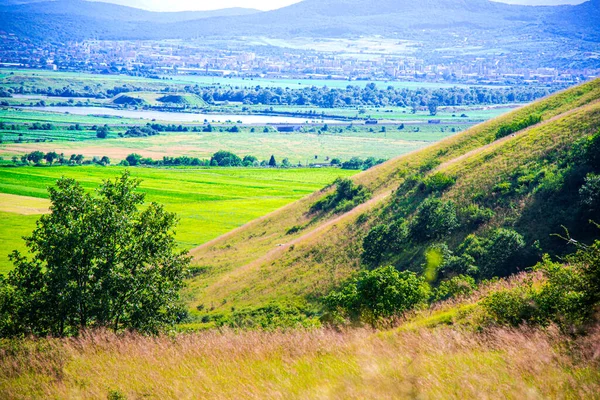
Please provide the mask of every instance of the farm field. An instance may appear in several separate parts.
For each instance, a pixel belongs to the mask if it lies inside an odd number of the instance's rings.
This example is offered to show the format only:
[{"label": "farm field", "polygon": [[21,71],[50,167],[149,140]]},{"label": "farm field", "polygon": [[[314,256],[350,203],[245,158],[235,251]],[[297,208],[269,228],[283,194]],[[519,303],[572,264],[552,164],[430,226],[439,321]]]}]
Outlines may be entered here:
[{"label": "farm field", "polygon": [[[176,238],[182,248],[189,249],[205,242],[307,195],[330,183],[339,176],[348,177],[356,172],[337,169],[254,169],[232,168],[202,169],[176,169],[130,168],[133,177],[142,179],[141,190],[147,194],[147,201],[155,201],[165,205],[168,211],[177,213],[180,218]],[[47,187],[53,185],[62,175],[76,179],[87,189],[95,188],[102,180],[114,178],[123,172],[123,167],[106,167],[85,166],[81,167],[60,167],[42,168],[38,167],[4,168],[0,169],[0,267],[0,273],[5,273],[12,267],[6,256],[13,250],[24,248],[21,237],[32,231],[39,216],[40,208],[48,205],[47,196]]]},{"label": "farm field", "polygon": [[[325,79],[290,79],[250,78],[187,75],[171,76],[161,76],[162,80],[124,75],[76,73],[72,72],[20,69],[1,69],[0,74],[0,79],[6,79],[9,84],[16,76],[21,77],[32,83],[55,83],[57,87],[61,84],[75,84],[81,81],[87,81],[94,84],[118,85],[127,84],[146,84],[150,87],[162,88],[167,84],[210,86],[222,86],[255,87],[259,85],[266,87],[275,87],[297,89],[314,86],[321,87],[326,86],[332,88],[344,88],[349,85],[365,86],[369,83],[374,83],[385,87],[390,86],[401,89],[431,88],[467,87],[471,85],[447,83],[402,81],[356,81]],[[14,80],[15,86],[18,81]]]},{"label": "farm field", "polygon": [[[45,131],[24,132],[26,141],[19,143],[8,143],[0,148],[0,155],[8,159],[12,156],[39,150],[45,152],[53,151],[66,154],[82,154],[88,158],[95,156],[109,156],[113,162],[124,159],[127,155],[135,152],[145,157],[161,159],[165,156],[190,156],[209,159],[216,151],[227,150],[242,156],[250,154],[261,160],[268,160],[272,154],[279,160],[287,158],[293,163],[323,162],[328,158],[339,158],[345,161],[355,156],[362,157],[391,158],[414,150],[453,134],[452,128],[445,128],[443,133],[438,125],[436,128],[423,127],[417,132],[410,128],[400,131],[390,128],[385,132],[378,131],[372,132],[364,131],[321,134],[296,132],[295,133],[259,132],[252,133],[247,129],[237,133],[227,132],[210,132],[162,133],[156,136],[137,138],[120,138],[113,134],[103,140],[96,139],[94,131],[63,131],[62,139],[56,140],[61,131]],[[44,142],[37,139],[49,139]],[[10,139],[9,133],[4,136]]]}]

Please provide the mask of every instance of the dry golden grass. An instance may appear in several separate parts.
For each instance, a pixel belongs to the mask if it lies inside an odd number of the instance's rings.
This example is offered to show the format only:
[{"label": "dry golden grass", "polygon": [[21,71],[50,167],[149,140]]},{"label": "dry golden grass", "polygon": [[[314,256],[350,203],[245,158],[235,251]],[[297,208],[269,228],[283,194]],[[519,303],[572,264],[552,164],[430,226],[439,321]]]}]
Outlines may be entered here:
[{"label": "dry golden grass", "polygon": [[572,340],[559,334],[556,330],[490,330],[482,334],[447,328],[377,333],[361,329],[338,332],[330,330],[275,332],[209,332],[171,337],[150,338],[133,335],[116,336],[107,332],[97,332],[74,339],[25,341],[17,345],[4,343],[0,352],[0,397],[9,399],[52,398],[106,398],[109,393],[122,395],[129,399],[145,398],[160,399],[394,399],[398,398],[447,399],[482,398],[535,399],[548,398],[565,399],[598,398],[600,391],[600,329],[583,339]]}]

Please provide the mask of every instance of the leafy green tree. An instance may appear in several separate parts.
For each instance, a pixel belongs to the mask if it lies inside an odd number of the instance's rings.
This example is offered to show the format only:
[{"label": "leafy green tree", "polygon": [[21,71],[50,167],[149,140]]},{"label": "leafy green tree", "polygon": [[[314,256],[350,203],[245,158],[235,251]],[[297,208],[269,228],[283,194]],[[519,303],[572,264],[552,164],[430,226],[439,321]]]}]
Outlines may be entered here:
[{"label": "leafy green tree", "polygon": [[347,281],[337,290],[331,292],[324,300],[326,305],[331,311],[340,313],[344,317],[355,321],[360,320],[374,325],[383,318],[387,318],[411,309],[427,300],[430,294],[429,287],[424,278],[418,276],[413,272],[406,271],[400,272],[392,266],[378,268],[371,271],[363,271]]},{"label": "leafy green tree", "polygon": [[177,218],[157,204],[144,205],[144,194],[138,192],[139,181],[130,178],[127,171],[118,179],[104,182],[94,194],[86,193],[79,183],[72,179],[62,178],[50,189],[51,213],[41,217],[31,236],[25,239],[32,259],[14,251],[10,257],[15,266],[8,276],[0,279],[0,334],[6,336],[33,334],[59,336],[75,335],[82,330],[97,327],[108,327],[116,331],[125,329],[153,333],[181,318],[179,295],[190,259],[176,248],[173,231]]},{"label": "leafy green tree", "polygon": [[51,166],[55,160],[59,158],[59,155],[55,152],[50,152],[45,154],[44,158]]},{"label": "leafy green tree", "polygon": [[408,241],[409,231],[406,223],[403,219],[399,219],[388,225],[382,224],[378,225],[371,229],[363,241],[363,251],[361,257],[364,264],[371,267],[379,267],[381,263],[389,261],[389,254],[397,252],[401,250],[402,245]]},{"label": "leafy green tree", "polygon": [[243,158],[242,162],[243,166],[248,167],[248,166],[252,166],[259,161],[258,160],[256,157],[255,157],[251,155],[247,155]]},{"label": "leafy green tree", "polygon": [[523,236],[511,229],[500,228],[493,231],[491,235],[484,241],[484,254],[478,262],[481,278],[490,278],[498,276],[506,276],[517,271],[518,263],[518,259],[526,245]]},{"label": "leafy green tree", "polygon": [[272,167],[276,167],[277,165],[276,159],[275,159],[274,155],[271,155],[270,159],[268,163],[269,166]]},{"label": "leafy green tree", "polygon": [[142,159],[142,156],[138,154],[134,153],[127,155],[126,160],[130,166],[135,166],[140,164]]},{"label": "leafy green tree", "polygon": [[96,131],[96,135],[98,139],[99,138],[103,139],[108,137],[109,131],[110,130],[108,126],[107,125],[103,125],[105,126],[98,127]]},{"label": "leafy green tree", "polygon": [[26,160],[34,163],[37,164],[42,160],[44,159],[44,153],[40,151],[36,151],[29,153],[26,158]]},{"label": "leafy green tree", "polygon": [[430,100],[428,103],[428,109],[431,116],[435,116],[437,113],[438,106],[438,102],[434,100]]},{"label": "leafy green tree", "polygon": [[242,166],[242,160],[238,156],[233,153],[226,151],[221,150],[213,154],[211,161],[211,166],[214,159],[218,166],[227,167],[233,167]]},{"label": "leafy green tree", "polygon": [[109,165],[110,163],[110,158],[107,156],[103,156],[100,160],[100,162],[99,163],[103,165]]},{"label": "leafy green tree", "polygon": [[428,240],[441,238],[449,234],[459,226],[455,204],[449,200],[445,202],[436,198],[428,198],[418,207],[416,215],[411,223],[411,234],[418,240]]}]

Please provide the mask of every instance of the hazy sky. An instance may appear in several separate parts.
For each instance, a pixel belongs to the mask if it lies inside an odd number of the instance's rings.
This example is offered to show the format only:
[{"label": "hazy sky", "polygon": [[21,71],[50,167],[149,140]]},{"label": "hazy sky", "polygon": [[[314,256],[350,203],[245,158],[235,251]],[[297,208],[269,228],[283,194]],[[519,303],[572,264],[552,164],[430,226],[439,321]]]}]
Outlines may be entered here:
[{"label": "hazy sky", "polygon": [[[198,10],[209,10],[234,7],[256,8],[262,10],[270,10],[286,6],[302,0],[221,0],[217,1],[211,0],[91,0],[94,1],[101,1],[130,6],[155,11],[175,11]],[[514,4],[544,5],[567,4],[576,4],[584,2],[586,0],[501,0],[502,2]]]}]

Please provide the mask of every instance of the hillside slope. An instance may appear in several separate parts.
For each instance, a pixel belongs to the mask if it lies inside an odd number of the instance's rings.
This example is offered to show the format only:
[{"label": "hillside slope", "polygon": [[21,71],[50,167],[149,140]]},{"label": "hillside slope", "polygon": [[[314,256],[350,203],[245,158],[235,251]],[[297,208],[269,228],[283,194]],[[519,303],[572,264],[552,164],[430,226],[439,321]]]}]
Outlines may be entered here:
[{"label": "hillside slope", "polygon": [[[338,283],[360,268],[377,266],[364,261],[363,240],[373,228],[379,225],[393,229],[414,223],[419,208],[427,198],[453,203],[459,214],[460,226],[448,234],[401,243],[392,249],[382,248],[375,265],[393,264],[402,269],[420,270],[425,261],[424,253],[431,245],[443,243],[451,250],[456,250],[469,234],[486,235],[500,227],[513,229],[523,236],[527,246],[515,267],[524,268],[536,262],[543,252],[558,254],[566,250],[559,240],[548,235],[562,232],[561,225],[565,225],[580,238],[590,238],[594,233],[585,226],[590,216],[578,210],[577,192],[586,171],[568,159],[580,142],[600,129],[600,80],[595,80],[554,95],[473,128],[429,147],[397,158],[355,176],[353,181],[366,187],[373,193],[370,200],[345,213],[310,213],[310,207],[335,189],[327,188],[208,243],[192,251],[198,275],[191,280],[186,295],[189,306],[198,315],[229,315],[234,310],[255,309],[277,302],[308,308],[318,307],[318,299]],[[488,218],[474,225],[464,221],[463,210],[472,207],[489,211]],[[432,176],[451,177],[452,184],[438,191],[427,189]],[[516,126],[515,131],[498,140],[498,134]],[[523,126],[530,116],[538,118]],[[574,169],[563,163],[579,167]]]}]

